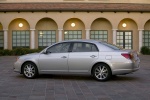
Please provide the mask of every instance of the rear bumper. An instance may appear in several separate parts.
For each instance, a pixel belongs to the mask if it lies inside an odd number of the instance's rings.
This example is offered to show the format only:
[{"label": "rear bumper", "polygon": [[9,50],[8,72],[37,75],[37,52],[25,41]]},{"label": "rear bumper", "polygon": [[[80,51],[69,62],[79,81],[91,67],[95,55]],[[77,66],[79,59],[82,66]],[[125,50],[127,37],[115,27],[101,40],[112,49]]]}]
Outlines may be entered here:
[{"label": "rear bumper", "polygon": [[118,64],[113,64],[112,76],[113,75],[119,75],[128,74],[136,71],[140,69],[140,61],[137,62],[131,61],[130,62]]}]

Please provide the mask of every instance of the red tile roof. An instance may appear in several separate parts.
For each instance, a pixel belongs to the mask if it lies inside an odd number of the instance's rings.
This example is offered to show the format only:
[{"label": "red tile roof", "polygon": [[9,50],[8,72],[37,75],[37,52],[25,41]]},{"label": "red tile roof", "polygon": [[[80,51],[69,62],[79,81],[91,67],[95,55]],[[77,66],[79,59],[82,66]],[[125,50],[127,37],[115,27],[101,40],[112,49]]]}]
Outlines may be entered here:
[{"label": "red tile roof", "polygon": [[32,12],[37,11],[103,11],[112,12],[110,11],[119,12],[150,12],[150,4],[140,4],[124,3],[116,3],[118,4],[114,3],[0,3],[0,11],[3,12],[8,11],[12,12],[19,11],[34,11]]}]

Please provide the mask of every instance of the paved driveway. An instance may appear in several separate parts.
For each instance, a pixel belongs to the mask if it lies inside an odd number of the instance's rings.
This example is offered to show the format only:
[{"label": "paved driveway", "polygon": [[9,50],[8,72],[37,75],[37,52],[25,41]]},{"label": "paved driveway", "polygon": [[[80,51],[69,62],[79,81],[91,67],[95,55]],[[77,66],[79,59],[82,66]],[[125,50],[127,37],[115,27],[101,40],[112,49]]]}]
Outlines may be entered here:
[{"label": "paved driveway", "polygon": [[16,57],[10,56],[12,57],[2,57],[1,55],[0,60],[0,100],[150,100],[150,56],[140,56],[141,60],[141,69],[133,74],[129,74],[124,76],[119,76],[115,77],[109,81],[105,82],[99,82],[95,80],[91,77],[90,76],[72,75],[43,75],[36,79],[27,79],[25,78],[21,75],[17,73],[13,72],[13,61],[14,63]]}]

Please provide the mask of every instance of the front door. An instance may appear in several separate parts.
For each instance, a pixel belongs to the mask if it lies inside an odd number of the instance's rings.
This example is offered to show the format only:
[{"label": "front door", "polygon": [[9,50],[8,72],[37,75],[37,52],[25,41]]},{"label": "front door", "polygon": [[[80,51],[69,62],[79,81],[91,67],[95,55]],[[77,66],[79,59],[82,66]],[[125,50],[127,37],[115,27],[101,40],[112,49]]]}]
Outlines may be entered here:
[{"label": "front door", "polygon": [[116,45],[121,47],[125,49],[132,49],[133,45],[132,40],[133,42],[132,35],[132,31],[117,31],[116,38]]},{"label": "front door", "polygon": [[58,44],[57,44],[47,49],[47,53],[45,54],[41,54],[39,58],[39,62],[40,68],[38,69],[42,72],[68,72],[68,53],[69,55],[68,51],[70,46],[70,43],[60,43]]}]

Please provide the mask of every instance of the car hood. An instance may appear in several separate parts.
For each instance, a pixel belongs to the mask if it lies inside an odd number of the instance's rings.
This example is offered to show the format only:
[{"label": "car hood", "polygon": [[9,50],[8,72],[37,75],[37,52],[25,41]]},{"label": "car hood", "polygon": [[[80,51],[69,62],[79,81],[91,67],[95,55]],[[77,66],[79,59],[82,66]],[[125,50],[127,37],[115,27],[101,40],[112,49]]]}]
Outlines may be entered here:
[{"label": "car hood", "polygon": [[41,53],[30,53],[32,54],[28,54],[20,56],[18,57],[21,59],[25,59],[38,58],[40,54]]}]

